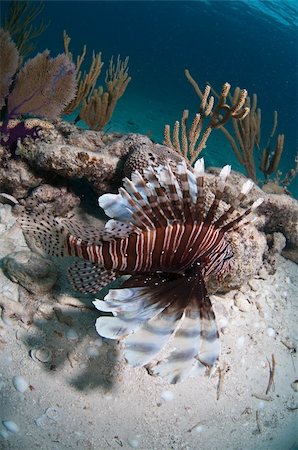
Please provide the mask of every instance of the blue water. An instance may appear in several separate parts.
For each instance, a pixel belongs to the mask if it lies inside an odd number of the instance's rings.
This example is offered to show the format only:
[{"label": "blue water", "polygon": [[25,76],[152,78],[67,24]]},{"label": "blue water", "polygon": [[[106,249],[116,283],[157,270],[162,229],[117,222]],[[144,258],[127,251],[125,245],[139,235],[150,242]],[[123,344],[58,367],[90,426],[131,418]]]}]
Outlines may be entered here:
[{"label": "blue water", "polygon": [[[255,92],[258,96],[258,105],[262,110],[262,143],[264,147],[272,126],[273,110],[278,110],[278,133],[285,133],[285,148],[280,168],[285,172],[293,166],[297,148],[297,36],[298,11],[295,1],[278,1],[109,1],[46,1],[43,17],[52,23],[39,40],[37,50],[50,49],[53,56],[63,50],[62,34],[65,28],[72,39],[70,48],[74,55],[81,52],[83,44],[87,44],[88,54],[85,62],[90,62],[93,49],[101,52],[106,67],[111,55],[129,56],[129,64],[132,80],[126,92],[118,104],[112,120],[107,127],[108,131],[116,131],[148,133],[155,140],[161,142],[165,123],[173,124],[175,120],[180,119],[182,111],[186,108],[195,113],[198,107],[198,99],[184,75],[184,69],[188,68],[202,89],[207,79],[218,91],[225,81],[229,81],[233,88],[237,85],[247,89],[250,95]],[[209,164],[232,163],[237,170],[241,170],[228,143],[220,131],[214,131],[203,154]],[[297,180],[290,190],[298,191]]]}]

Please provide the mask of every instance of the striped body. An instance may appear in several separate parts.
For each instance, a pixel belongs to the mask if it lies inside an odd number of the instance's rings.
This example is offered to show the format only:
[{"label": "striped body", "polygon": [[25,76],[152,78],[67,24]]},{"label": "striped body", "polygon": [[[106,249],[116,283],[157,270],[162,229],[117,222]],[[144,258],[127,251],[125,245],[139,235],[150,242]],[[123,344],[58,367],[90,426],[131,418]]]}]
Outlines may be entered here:
[{"label": "striped body", "polygon": [[67,243],[69,255],[79,257],[104,266],[106,270],[112,270],[116,272],[129,274],[136,273],[146,273],[160,271],[179,273],[183,272],[198,260],[199,260],[208,273],[208,261],[213,259],[215,255],[220,255],[220,261],[224,260],[230,249],[229,245],[222,232],[211,225],[207,225],[202,222],[200,224],[194,223],[183,224],[177,223],[161,228],[134,233],[125,238],[114,239],[97,244],[89,244],[73,236],[68,236]]}]

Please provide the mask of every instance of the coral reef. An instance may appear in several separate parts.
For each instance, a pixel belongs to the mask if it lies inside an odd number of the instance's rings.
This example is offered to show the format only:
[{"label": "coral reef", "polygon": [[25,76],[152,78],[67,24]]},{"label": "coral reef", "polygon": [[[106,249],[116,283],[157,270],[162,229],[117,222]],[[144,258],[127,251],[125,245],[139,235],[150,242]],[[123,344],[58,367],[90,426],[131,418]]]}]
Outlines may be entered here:
[{"label": "coral reef", "polygon": [[[41,139],[43,129],[53,127],[51,123],[36,118],[58,119],[61,114],[69,114],[80,108],[80,110],[75,122],[82,118],[91,129],[100,130],[108,123],[111,118],[117,102],[124,92],[131,79],[128,75],[128,57],[122,62],[119,55],[115,64],[111,58],[105,79],[106,89],[101,86],[95,87],[102,68],[101,54],[94,55],[89,72],[82,75],[81,68],[86,52],[85,46],[82,55],[77,58],[76,66],[73,62],[73,57],[69,50],[70,37],[64,32],[64,40],[65,52],[51,60],[48,49],[30,59],[18,70],[20,55],[8,32],[0,29],[0,48],[3,59],[1,69],[3,74],[0,85],[0,102],[2,123],[0,121],[0,144],[8,149],[14,154],[18,142],[30,136],[34,140]],[[28,116],[34,116],[31,121],[23,118]]]},{"label": "coral reef", "polygon": [[[76,94],[75,98],[67,105],[63,112],[63,113],[67,115],[72,113],[80,107],[82,102],[90,96],[94,90],[103,65],[101,58],[101,53],[93,54],[92,61],[88,72],[83,75],[81,68],[85,58],[87,49],[85,44],[81,55],[77,56],[75,65],[76,67],[76,79],[78,88]],[[73,56],[69,49],[69,45],[71,40],[64,29],[63,37],[64,43],[64,50],[69,59],[74,63]]]},{"label": "coral reef", "polygon": [[80,199],[75,193],[71,191],[65,186],[56,187],[48,184],[44,184],[32,189],[28,196],[24,199],[20,201],[20,204],[24,206],[28,210],[36,211],[39,209],[45,208],[54,215],[60,216],[64,216],[75,208],[80,205]]}]

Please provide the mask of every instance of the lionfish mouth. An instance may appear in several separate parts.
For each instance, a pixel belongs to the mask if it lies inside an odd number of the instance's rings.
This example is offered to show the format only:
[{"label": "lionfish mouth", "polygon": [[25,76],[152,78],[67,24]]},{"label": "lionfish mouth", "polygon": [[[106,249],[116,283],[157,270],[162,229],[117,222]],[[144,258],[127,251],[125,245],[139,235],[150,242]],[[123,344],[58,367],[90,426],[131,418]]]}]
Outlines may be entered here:
[{"label": "lionfish mouth", "polygon": [[[204,184],[204,162],[201,158],[195,165],[193,173],[188,169],[185,162],[178,164],[174,174],[169,165],[145,169],[142,175],[137,171],[133,172],[130,180],[126,178],[118,194],[104,194],[99,199],[99,204],[110,218],[102,232],[69,219],[55,218],[46,213],[40,213],[35,216],[27,216],[22,219],[22,227],[26,235],[35,240],[36,245],[49,255],[58,257],[73,256],[79,258],[69,269],[69,279],[76,290],[86,293],[96,293],[115,279],[125,274],[132,275],[117,289],[111,289],[104,299],[92,302],[99,311],[112,314],[99,317],[96,322],[96,329],[100,336],[122,341],[126,360],[133,366],[150,366],[150,372],[174,383],[195,375],[206,367],[211,367],[217,362],[220,352],[220,342],[215,317],[205,284],[207,277],[216,274],[220,280],[229,270],[234,257],[227,234],[238,227],[240,222],[261,203],[262,199],[257,200],[242,214],[235,215],[235,210],[253,186],[253,181],[247,180],[233,203],[223,214],[219,214],[219,206],[231,168],[226,165],[220,172],[214,198],[210,206],[206,207]],[[166,357],[158,357],[165,346],[169,349]]]}]

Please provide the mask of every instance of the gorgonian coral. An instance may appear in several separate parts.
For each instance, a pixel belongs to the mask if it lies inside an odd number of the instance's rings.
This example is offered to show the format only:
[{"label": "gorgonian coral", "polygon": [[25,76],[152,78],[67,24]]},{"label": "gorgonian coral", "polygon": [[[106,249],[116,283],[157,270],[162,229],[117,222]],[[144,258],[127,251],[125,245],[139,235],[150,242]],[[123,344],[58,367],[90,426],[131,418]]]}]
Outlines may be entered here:
[{"label": "gorgonian coral", "polygon": [[37,131],[36,127],[27,128],[25,122],[17,122],[17,126],[13,126],[12,120],[25,118],[29,116],[53,119],[57,118],[62,112],[67,104],[75,97],[77,85],[75,67],[67,55],[63,53],[54,58],[50,58],[50,54],[48,50],[38,54],[33,58],[28,60],[17,73],[19,53],[15,45],[10,38],[9,33],[1,30],[0,35],[0,49],[3,49],[1,70],[5,76],[2,75],[0,95],[1,117],[3,121],[0,126],[0,144],[14,150],[18,139],[28,136],[35,137]]}]

